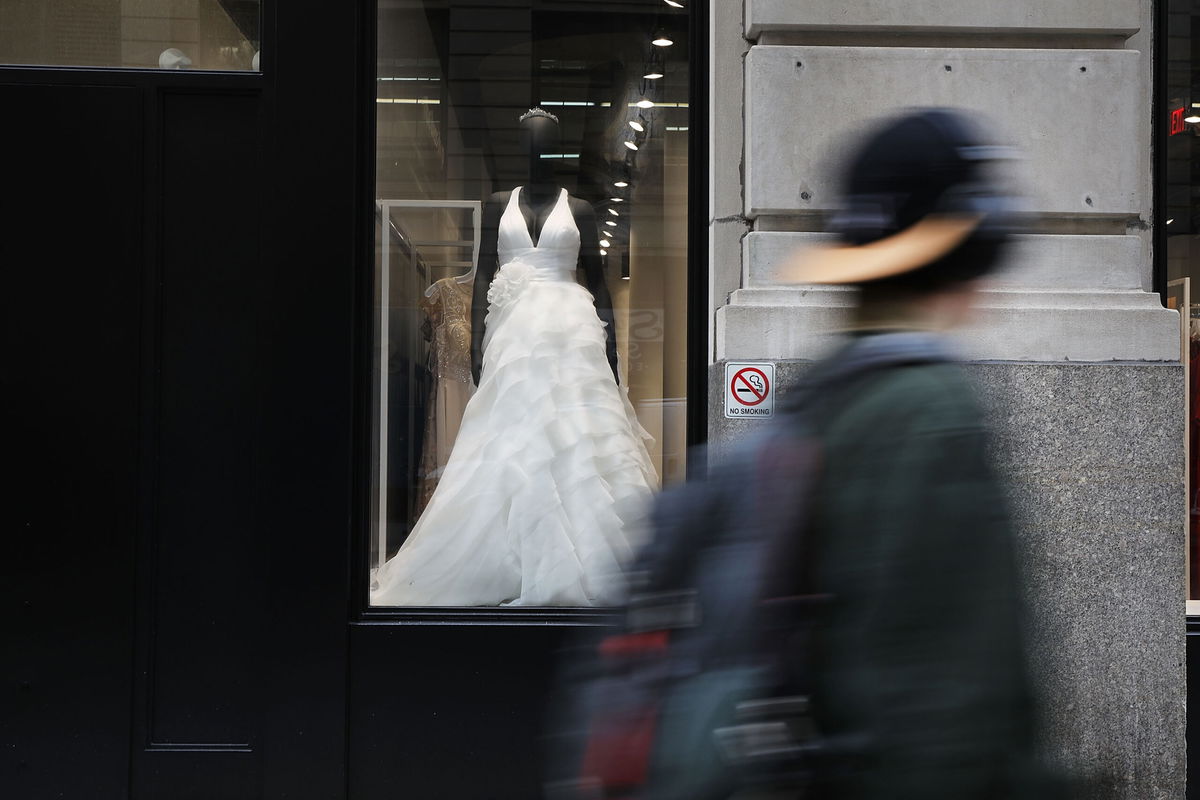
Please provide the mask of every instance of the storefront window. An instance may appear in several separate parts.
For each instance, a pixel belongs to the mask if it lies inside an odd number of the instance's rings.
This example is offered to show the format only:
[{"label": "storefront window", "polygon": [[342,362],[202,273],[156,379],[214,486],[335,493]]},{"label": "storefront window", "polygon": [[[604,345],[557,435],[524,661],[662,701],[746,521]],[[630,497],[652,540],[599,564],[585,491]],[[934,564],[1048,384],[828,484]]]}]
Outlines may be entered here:
[{"label": "storefront window", "polygon": [[1200,610],[1200,562],[1200,430],[1200,351],[1200,183],[1200,83],[1197,78],[1200,61],[1200,11],[1190,2],[1172,0],[1168,3],[1166,41],[1165,99],[1164,135],[1166,139],[1165,208],[1158,211],[1159,222],[1165,229],[1167,280],[1167,305],[1181,312],[1183,353],[1187,389],[1188,515],[1188,588],[1189,614]]},{"label": "storefront window", "polygon": [[258,71],[259,64],[261,0],[0,0],[0,64],[242,71]]},{"label": "storefront window", "polygon": [[689,116],[688,12],[663,1],[523,3],[500,6],[447,0],[380,4],[378,21],[373,529],[369,559],[371,603],[376,606],[600,606],[612,604],[643,533],[641,514],[660,485],[682,479],[685,461]]}]

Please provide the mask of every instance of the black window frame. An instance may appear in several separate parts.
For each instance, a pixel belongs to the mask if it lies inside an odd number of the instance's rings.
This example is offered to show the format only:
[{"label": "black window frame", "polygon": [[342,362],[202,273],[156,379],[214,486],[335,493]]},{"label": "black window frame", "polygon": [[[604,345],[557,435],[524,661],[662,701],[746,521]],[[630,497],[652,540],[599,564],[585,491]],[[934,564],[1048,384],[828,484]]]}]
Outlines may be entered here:
[{"label": "black window frame", "polygon": [[[369,600],[369,562],[371,527],[371,465],[373,337],[376,137],[376,91],[378,2],[370,0],[362,26],[360,91],[361,139],[357,186],[358,245],[355,252],[356,276],[355,418],[354,429],[354,509],[350,580],[352,625],[379,626],[422,624],[443,625],[553,625],[586,626],[615,624],[619,612],[609,608],[549,607],[510,608],[492,607],[373,607]],[[689,450],[708,440],[709,321],[708,317],[709,167],[709,0],[690,0],[687,5],[689,36],[689,92],[687,354],[687,407],[686,440]],[[692,462],[688,470],[703,469],[703,463]]]}]

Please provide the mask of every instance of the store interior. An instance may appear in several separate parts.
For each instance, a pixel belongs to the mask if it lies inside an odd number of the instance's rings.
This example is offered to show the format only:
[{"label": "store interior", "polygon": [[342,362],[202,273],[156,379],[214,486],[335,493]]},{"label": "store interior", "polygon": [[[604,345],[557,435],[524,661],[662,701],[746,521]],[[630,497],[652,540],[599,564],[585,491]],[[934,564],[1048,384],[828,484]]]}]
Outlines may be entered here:
[{"label": "store interior", "polygon": [[612,296],[622,383],[645,432],[654,467],[663,486],[683,479],[685,462],[688,226],[689,68],[687,14],[656,0],[626,0],[622,2],[531,2],[484,8],[477,3],[381,1],[379,8],[377,71],[376,265],[372,564],[379,564],[398,549],[420,513],[442,466],[430,455],[436,447],[444,456],[460,405],[446,399],[446,372],[463,373],[445,367],[446,348],[462,348],[470,332],[450,330],[469,314],[480,235],[481,204],[493,193],[510,190],[527,179],[528,161],[520,149],[519,118],[535,106],[557,117],[561,133],[560,152],[542,155],[554,161],[554,178],[571,196],[590,203],[597,218],[605,284]]},{"label": "store interior", "polygon": [[1167,11],[1166,96],[1165,110],[1166,168],[1165,212],[1161,214],[1166,243],[1167,305],[1180,311],[1183,360],[1186,376],[1188,503],[1188,591],[1189,613],[1200,612],[1200,498],[1200,462],[1200,317],[1200,165],[1197,161],[1200,130],[1200,3],[1195,0],[1170,0]]}]

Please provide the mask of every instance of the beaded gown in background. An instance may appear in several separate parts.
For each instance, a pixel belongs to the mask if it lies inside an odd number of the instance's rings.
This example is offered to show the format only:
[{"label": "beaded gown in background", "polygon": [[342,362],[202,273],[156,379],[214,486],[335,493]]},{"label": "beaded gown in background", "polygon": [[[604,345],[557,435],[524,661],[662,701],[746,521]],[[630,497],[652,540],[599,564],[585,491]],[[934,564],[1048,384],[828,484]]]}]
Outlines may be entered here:
[{"label": "beaded gown in background", "polygon": [[658,483],[643,432],[624,390],[616,385],[606,353],[606,334],[590,293],[574,280],[581,239],[563,189],[536,245],[519,208],[520,187],[514,189],[499,223],[498,246],[500,266],[489,290],[481,382],[468,402],[451,455],[427,507],[400,550],[376,572],[372,600],[375,605],[471,606],[486,605],[592,606],[617,603],[624,588],[624,573],[637,545],[635,529]]},{"label": "beaded gown in background", "polygon": [[471,373],[470,357],[472,288],[470,283],[462,283],[456,278],[445,278],[435,282],[421,301],[421,307],[426,316],[430,344],[429,361],[434,380],[423,439],[419,490],[415,513],[420,514],[428,504],[449,459],[467,403],[475,388]]}]

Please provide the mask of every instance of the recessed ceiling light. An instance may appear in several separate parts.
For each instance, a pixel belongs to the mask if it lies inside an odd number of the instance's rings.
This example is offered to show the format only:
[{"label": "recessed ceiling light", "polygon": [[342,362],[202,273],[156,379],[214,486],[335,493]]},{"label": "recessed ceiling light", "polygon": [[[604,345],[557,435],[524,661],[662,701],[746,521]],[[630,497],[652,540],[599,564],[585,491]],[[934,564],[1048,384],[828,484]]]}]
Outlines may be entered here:
[{"label": "recessed ceiling light", "polygon": [[607,210],[611,215],[615,216],[619,216],[619,212],[618,212],[614,209],[611,208]]},{"label": "recessed ceiling light", "polygon": [[616,181],[613,185],[618,188],[624,188],[628,186],[628,182],[624,181]]},{"label": "recessed ceiling light", "polygon": [[662,73],[652,72],[644,75],[643,79],[654,80],[660,79],[665,76]]},{"label": "recessed ceiling light", "polygon": [[622,143],[630,150],[635,151],[639,149],[637,145],[631,141],[626,141]]},{"label": "recessed ceiling light", "polygon": [[602,247],[606,248],[611,246],[611,242],[607,239],[602,238],[599,243]]},{"label": "recessed ceiling light", "polygon": [[661,47],[665,47],[673,45],[673,41],[664,34],[660,34],[658,37],[652,40],[653,45]]},{"label": "recessed ceiling light", "polygon": [[606,225],[613,227],[614,227],[618,226],[616,222],[611,220],[606,220]]},{"label": "recessed ceiling light", "polygon": [[641,122],[634,120],[630,120],[629,124],[631,128],[638,132],[644,132],[644,126]]},{"label": "recessed ceiling light", "polygon": [[624,202],[624,199],[620,197],[613,197],[612,196],[611,201],[615,203],[619,203]]},{"label": "recessed ceiling light", "polygon": [[607,256],[607,250],[603,249],[601,249],[600,252],[602,256]]},{"label": "recessed ceiling light", "polygon": [[1170,218],[1172,219],[1168,219],[1165,224],[1167,224],[1168,225],[1173,223],[1174,222],[1174,218]]},{"label": "recessed ceiling light", "polygon": [[622,280],[626,280],[626,281],[630,280],[630,276],[622,276]]},{"label": "recessed ceiling light", "polygon": [[676,8],[684,8],[683,4],[674,0],[664,0],[665,3],[670,6]]},{"label": "recessed ceiling light", "polygon": [[645,109],[653,108],[655,104],[651,101],[647,99],[642,99],[635,104],[637,107]]},{"label": "recessed ceiling light", "polygon": [[1192,115],[1184,118],[1184,122],[1193,124],[1200,123],[1200,116]]}]

